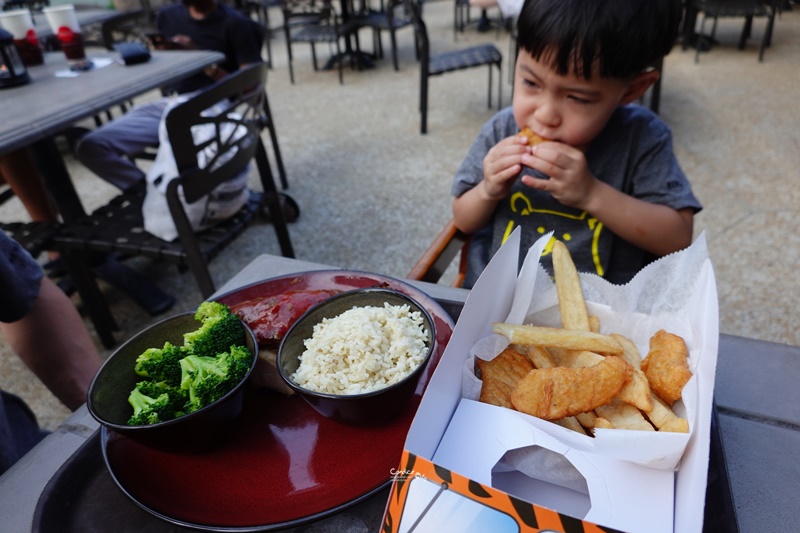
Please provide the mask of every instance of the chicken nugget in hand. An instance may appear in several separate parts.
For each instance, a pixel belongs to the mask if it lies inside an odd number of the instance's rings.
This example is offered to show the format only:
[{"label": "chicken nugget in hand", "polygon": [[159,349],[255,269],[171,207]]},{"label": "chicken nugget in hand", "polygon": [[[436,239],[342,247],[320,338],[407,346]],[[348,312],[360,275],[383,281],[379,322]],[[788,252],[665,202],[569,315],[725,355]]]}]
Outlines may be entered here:
[{"label": "chicken nugget in hand", "polygon": [[518,135],[522,136],[527,138],[529,146],[533,146],[547,141],[548,140],[540,136],[533,132],[530,128],[526,126],[526,127],[521,130]]}]

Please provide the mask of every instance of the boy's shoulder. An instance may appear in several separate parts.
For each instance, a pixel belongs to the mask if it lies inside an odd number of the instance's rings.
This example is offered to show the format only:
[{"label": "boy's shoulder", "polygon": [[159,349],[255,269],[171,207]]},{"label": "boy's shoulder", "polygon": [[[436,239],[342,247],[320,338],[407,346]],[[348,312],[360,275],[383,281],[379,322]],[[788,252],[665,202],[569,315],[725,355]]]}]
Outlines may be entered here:
[{"label": "boy's shoulder", "polygon": [[516,133],[519,131],[513,115],[513,108],[509,106],[497,112],[483,125],[481,133],[484,136],[496,141],[500,140]]},{"label": "boy's shoulder", "polygon": [[590,147],[596,150],[601,148],[616,151],[624,150],[623,147],[633,145],[645,150],[654,143],[661,143],[671,138],[671,131],[667,124],[656,114],[646,107],[635,104],[629,104],[624,106],[620,106],[614,111],[600,134],[590,143]]},{"label": "boy's shoulder", "polygon": [[626,104],[628,105],[618,106],[610,118],[607,127],[628,128],[633,127],[660,130],[669,130],[668,126],[657,114],[646,107],[638,104]]}]

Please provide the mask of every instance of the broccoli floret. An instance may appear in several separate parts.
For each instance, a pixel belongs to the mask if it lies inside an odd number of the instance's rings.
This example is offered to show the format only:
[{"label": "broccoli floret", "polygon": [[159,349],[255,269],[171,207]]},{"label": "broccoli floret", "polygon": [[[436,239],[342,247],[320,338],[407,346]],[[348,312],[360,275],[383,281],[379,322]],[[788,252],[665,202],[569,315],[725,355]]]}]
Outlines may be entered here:
[{"label": "broccoli floret", "polygon": [[219,399],[235,387],[245,376],[252,362],[252,355],[245,347],[233,345],[225,352],[215,357],[209,357],[194,355],[188,356],[181,360],[182,375],[180,388],[188,393],[187,412],[192,412],[208,405]]},{"label": "broccoli floret", "polygon": [[159,382],[165,382],[171,386],[176,387],[180,384],[181,372],[179,361],[189,353],[185,347],[179,347],[166,342],[163,348],[149,348],[136,359],[135,372],[140,376],[149,378],[154,381]]},{"label": "broccoli floret", "polygon": [[218,354],[227,352],[232,345],[243,345],[245,341],[245,333],[238,318],[230,310],[227,306],[216,302],[206,301],[199,306],[195,314],[195,319],[201,322],[200,329],[184,334],[184,346],[194,355],[201,357],[214,357]]},{"label": "broccoli floret", "polygon": [[139,425],[152,424],[172,419],[184,415],[187,398],[185,392],[178,388],[170,386],[164,382],[146,381],[140,381],[129,396],[128,400],[135,411],[128,421],[128,425]]}]

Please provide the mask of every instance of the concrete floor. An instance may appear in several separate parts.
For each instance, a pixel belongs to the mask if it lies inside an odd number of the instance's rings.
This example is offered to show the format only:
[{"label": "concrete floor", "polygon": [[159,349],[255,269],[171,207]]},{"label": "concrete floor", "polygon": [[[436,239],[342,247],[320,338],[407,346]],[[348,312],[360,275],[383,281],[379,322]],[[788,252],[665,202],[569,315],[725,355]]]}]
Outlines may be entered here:
[{"label": "concrete floor", "polygon": [[[372,70],[353,72],[346,68],[341,86],[334,71],[313,71],[307,46],[295,45],[295,85],[289,83],[284,40],[279,33],[272,41],[274,68],[269,74],[268,89],[292,194],[302,208],[302,217],[289,227],[298,259],[403,277],[450,216],[450,180],[481,125],[497,110],[486,107],[486,70],[456,72],[430,80],[429,135],[419,135],[418,101],[419,73],[410,29],[398,32],[400,72],[392,70],[388,38],[384,38],[385,57]],[[763,63],[757,61],[757,48],[765,24],[757,20],[746,50],[736,50],[740,21],[721,21],[717,33],[719,44],[694,63],[694,51],[677,48],[665,59],[661,115],[673,130],[676,154],[705,208],[695,219],[696,234],[705,231],[718,280],[721,332],[794,345],[800,344],[797,305],[800,283],[794,271],[800,262],[800,190],[796,173],[800,163],[800,108],[797,104],[800,78],[800,9],[784,12],[776,22],[773,41]],[[113,288],[104,287],[123,340],[156,320],[196,306],[202,300],[191,275],[168,266],[137,260],[131,264],[180,301],[163,316],[151,317]],[[32,407],[44,427],[53,429],[69,413],[0,341],[0,387],[23,397]],[[451,1],[426,2],[425,13],[434,52],[486,41],[494,41],[507,59],[509,55],[509,36],[503,32],[478,34],[473,28],[453,39]],[[269,224],[256,224],[211,264],[218,286],[260,253],[280,253]],[[88,210],[98,206],[114,194],[114,190],[67,156],[69,168]],[[24,220],[28,216],[16,200],[0,206],[0,221]],[[503,72],[504,105],[511,103],[507,64]],[[360,40],[367,50],[372,36],[365,31]]]}]

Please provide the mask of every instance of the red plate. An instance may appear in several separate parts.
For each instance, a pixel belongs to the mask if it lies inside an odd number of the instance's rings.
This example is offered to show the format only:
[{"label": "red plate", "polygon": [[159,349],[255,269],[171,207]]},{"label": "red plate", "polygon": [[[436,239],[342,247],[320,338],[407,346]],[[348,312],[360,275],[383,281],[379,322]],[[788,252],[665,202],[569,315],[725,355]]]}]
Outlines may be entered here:
[{"label": "red plate", "polygon": [[218,301],[230,305],[254,298],[278,295],[289,290],[339,289],[348,290],[383,283],[414,298],[426,308],[435,322],[436,344],[433,356],[421,379],[413,400],[404,414],[390,423],[379,427],[357,427],[340,424],[321,416],[297,396],[288,397],[263,389],[248,389],[243,413],[230,437],[221,448],[198,455],[173,454],[155,451],[103,428],[103,451],[106,464],[116,483],[135,503],[157,516],[174,523],[206,530],[266,530],[295,526],[341,511],[378,491],[390,481],[390,470],[398,466],[407,433],[426,386],[452,334],[453,321],[436,301],[412,286],[392,278],[363,272],[323,270],[307,272],[263,281],[221,296]]}]

